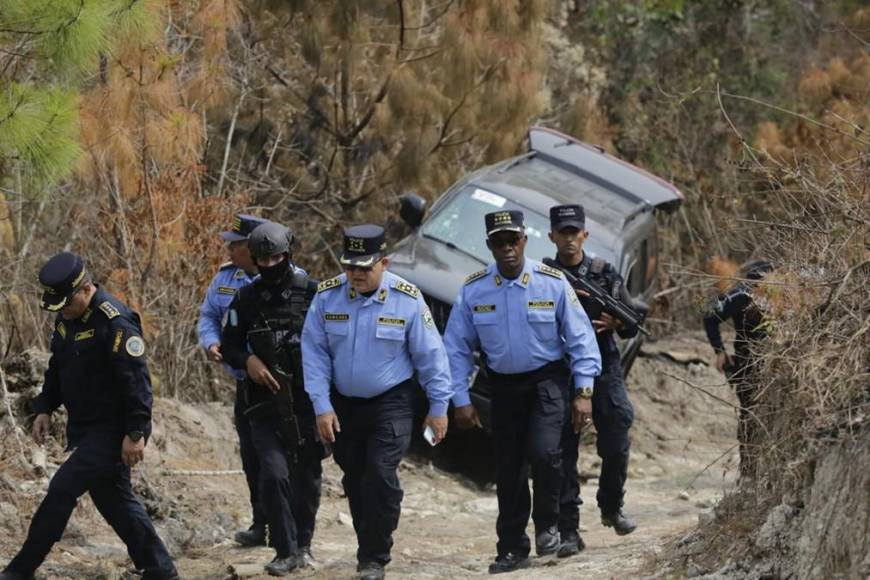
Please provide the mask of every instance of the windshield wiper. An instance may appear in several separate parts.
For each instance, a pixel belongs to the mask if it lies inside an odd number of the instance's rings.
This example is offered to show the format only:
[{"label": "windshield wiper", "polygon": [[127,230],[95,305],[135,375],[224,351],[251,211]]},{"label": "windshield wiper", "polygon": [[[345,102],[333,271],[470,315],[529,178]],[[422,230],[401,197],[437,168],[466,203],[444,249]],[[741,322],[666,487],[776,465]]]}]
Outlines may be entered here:
[{"label": "windshield wiper", "polygon": [[451,242],[423,232],[422,237],[441,243],[451,249],[459,252],[477,261],[484,266],[488,266],[488,263],[479,257],[472,253],[459,247]]}]

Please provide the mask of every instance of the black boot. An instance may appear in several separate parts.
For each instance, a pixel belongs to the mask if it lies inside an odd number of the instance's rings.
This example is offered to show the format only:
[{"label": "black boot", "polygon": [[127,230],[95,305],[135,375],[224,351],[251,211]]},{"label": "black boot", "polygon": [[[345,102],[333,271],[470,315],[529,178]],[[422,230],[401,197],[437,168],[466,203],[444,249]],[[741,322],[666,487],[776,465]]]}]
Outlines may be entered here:
[{"label": "black boot", "polygon": [[272,576],[284,576],[295,570],[298,566],[296,555],[292,555],[285,558],[279,558],[277,557],[271,562],[265,566],[265,571]]},{"label": "black boot", "polygon": [[635,523],[624,515],[621,510],[614,513],[608,514],[602,513],[601,520],[602,524],[607,527],[613,527],[616,533],[621,536],[632,533],[637,527]]},{"label": "black boot", "polygon": [[360,574],[359,579],[362,580],[383,580],[385,576],[384,566],[376,562],[366,562],[364,563],[360,563],[357,568]]},{"label": "black boot", "polygon": [[552,526],[537,533],[535,538],[536,550],[537,555],[540,556],[550,555],[556,552],[560,544],[560,536],[556,526]]},{"label": "black boot", "polygon": [[528,567],[530,563],[528,557],[522,557],[512,553],[508,553],[507,555],[497,557],[495,561],[490,565],[488,570],[490,574],[497,574],[511,572],[519,569]]},{"label": "black boot", "polygon": [[561,540],[557,553],[558,558],[564,558],[576,555],[585,549],[585,543],[577,531],[569,531],[560,534]]},{"label": "black boot", "polygon": [[304,568],[313,567],[315,561],[311,552],[310,546],[303,546],[298,549],[297,555],[297,563],[299,568]]},{"label": "black boot", "polygon": [[247,530],[236,532],[234,536],[235,541],[245,547],[266,546],[266,533],[264,528],[253,526]]}]

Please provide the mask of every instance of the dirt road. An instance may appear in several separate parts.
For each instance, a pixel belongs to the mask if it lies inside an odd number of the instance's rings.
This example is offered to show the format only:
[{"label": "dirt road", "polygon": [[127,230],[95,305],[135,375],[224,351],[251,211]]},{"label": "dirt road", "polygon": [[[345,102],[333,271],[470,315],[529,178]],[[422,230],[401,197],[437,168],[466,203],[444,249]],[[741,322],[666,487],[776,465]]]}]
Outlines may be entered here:
[{"label": "dirt road", "polygon": [[[640,525],[635,533],[621,538],[600,524],[595,506],[595,477],[583,486],[582,534],[588,547],[581,555],[569,559],[535,558],[532,567],[506,577],[537,578],[632,577],[653,571],[661,545],[696,525],[699,514],[732,486],[736,463],[734,410],[699,389],[731,402],[733,398],[723,379],[708,367],[694,361],[709,360],[709,350],[696,338],[649,343],[630,376],[629,389],[636,411],[626,510]],[[156,429],[145,469],[138,470],[137,485],[177,561],[182,578],[205,579],[239,577],[266,578],[261,568],[274,554],[268,549],[241,549],[226,538],[245,524],[248,513],[242,476],[179,474],[179,470],[238,470],[235,435],[230,422],[230,408],[218,405],[188,405],[161,399],[156,405]],[[496,503],[494,490],[437,469],[412,457],[401,466],[400,476],[406,493],[388,578],[459,578],[483,576],[495,554]],[[129,563],[123,546],[99,517],[89,499],[83,498],[66,534],[40,571],[43,578],[124,578]],[[327,460],[323,499],[313,548],[318,568],[294,573],[294,578],[353,578],[356,546],[346,501],[341,494],[339,468]],[[6,561],[23,539],[23,528],[45,488],[54,461],[62,459],[55,448],[50,456],[47,474],[32,481],[4,479],[18,490],[19,501],[0,501],[0,524],[6,529],[0,544],[0,562]],[[598,466],[593,445],[586,444],[581,451],[582,473],[596,475]]]}]

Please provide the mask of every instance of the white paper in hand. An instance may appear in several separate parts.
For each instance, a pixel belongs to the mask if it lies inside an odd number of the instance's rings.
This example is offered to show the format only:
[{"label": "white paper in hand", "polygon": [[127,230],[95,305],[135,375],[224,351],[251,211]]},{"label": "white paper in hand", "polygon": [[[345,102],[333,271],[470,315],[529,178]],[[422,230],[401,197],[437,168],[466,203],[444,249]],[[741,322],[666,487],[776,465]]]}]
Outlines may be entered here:
[{"label": "white paper in hand", "polygon": [[437,443],[435,440],[435,434],[430,426],[426,426],[423,433],[424,438],[431,446],[435,446]]}]

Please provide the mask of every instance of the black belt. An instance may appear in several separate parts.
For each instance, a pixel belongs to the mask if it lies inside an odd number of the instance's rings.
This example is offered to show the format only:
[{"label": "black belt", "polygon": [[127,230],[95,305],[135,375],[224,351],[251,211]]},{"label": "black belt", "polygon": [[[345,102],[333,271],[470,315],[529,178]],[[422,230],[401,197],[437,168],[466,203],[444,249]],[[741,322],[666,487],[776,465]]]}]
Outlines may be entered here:
[{"label": "black belt", "polygon": [[496,372],[488,366],[486,368],[488,378],[494,383],[505,382],[515,383],[518,382],[533,382],[537,379],[555,373],[563,374],[568,370],[567,365],[564,359],[557,359],[546,364],[536,369],[522,373],[506,374]]},{"label": "black belt", "polygon": [[375,402],[393,394],[398,390],[412,388],[415,386],[415,381],[410,378],[390,388],[379,394],[369,398],[348,396],[341,394],[337,389],[333,387],[332,392],[333,396],[345,402],[352,404],[363,404]]}]

